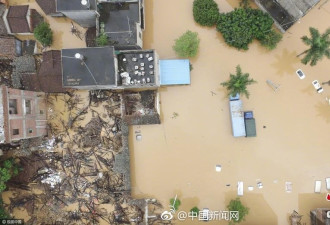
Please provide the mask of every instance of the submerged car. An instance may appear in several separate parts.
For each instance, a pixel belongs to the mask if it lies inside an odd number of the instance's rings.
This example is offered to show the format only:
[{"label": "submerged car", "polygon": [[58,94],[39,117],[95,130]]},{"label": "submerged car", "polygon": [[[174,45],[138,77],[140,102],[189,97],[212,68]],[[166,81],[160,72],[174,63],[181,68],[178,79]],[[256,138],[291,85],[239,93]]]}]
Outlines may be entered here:
[{"label": "submerged car", "polygon": [[304,79],[305,77],[305,75],[301,69],[298,69],[296,72],[296,73],[300,79]]},{"label": "submerged car", "polygon": [[314,80],[312,83],[317,92],[319,93],[323,92],[323,89],[318,81],[319,80]]}]

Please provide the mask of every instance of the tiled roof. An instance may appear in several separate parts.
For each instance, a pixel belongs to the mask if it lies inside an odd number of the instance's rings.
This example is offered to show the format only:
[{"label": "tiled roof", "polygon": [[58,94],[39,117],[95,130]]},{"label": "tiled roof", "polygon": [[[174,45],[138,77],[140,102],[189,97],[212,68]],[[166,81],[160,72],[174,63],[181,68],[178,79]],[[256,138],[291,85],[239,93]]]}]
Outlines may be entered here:
[{"label": "tiled roof", "polygon": [[31,32],[30,29],[27,18],[26,18],[28,11],[29,6],[27,5],[23,5],[19,6],[10,6],[8,11],[7,18],[10,29],[12,33],[29,33]]},{"label": "tiled roof", "polygon": [[56,5],[55,0],[36,0],[36,1],[40,7],[44,12],[44,13],[48,15],[51,14],[56,13]]}]

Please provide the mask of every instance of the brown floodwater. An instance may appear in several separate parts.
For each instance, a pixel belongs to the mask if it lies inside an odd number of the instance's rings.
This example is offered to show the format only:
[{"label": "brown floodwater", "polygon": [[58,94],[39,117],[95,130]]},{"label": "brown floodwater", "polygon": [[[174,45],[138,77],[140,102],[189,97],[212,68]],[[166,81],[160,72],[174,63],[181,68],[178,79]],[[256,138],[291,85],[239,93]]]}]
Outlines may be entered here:
[{"label": "brown floodwater", "polygon": [[[180,209],[186,211],[196,206],[213,210],[224,210],[229,201],[237,196],[236,186],[238,181],[244,181],[244,195],[240,200],[251,209],[243,225],[280,225],[289,224],[289,215],[294,209],[302,214],[304,223],[309,224],[309,211],[317,207],[330,207],[330,202],[326,201],[325,177],[330,177],[330,168],[329,164],[330,108],[325,98],[330,96],[330,87],[323,84],[324,92],[320,94],[316,93],[311,83],[315,79],[324,82],[329,80],[329,60],[324,59],[313,67],[301,64],[296,55],[307,49],[300,39],[304,35],[309,35],[308,27],[316,27],[323,33],[330,25],[330,2],[325,4],[320,10],[317,6],[285,33],[282,41],[274,51],[267,51],[256,42],[252,43],[249,50],[245,52],[228,47],[214,28],[201,27],[194,22],[192,14],[192,0],[146,0],[146,30],[144,34],[144,47],[156,49],[161,59],[177,58],[172,48],[175,39],[187,30],[198,32],[201,41],[198,55],[192,59],[191,85],[185,86],[164,87],[160,89],[162,125],[135,126],[130,129],[130,140],[132,185],[132,192],[135,197],[153,197],[161,200],[167,210],[168,200],[177,194],[182,202]],[[229,73],[234,72],[237,64],[259,83],[249,86],[250,99],[243,98],[244,110],[253,110],[257,128],[257,138],[234,138],[231,134],[231,128],[228,101],[225,90],[219,84],[228,79]],[[231,11],[238,4],[233,1],[217,0],[221,12]],[[314,194],[314,180],[322,180],[322,194]],[[268,79],[281,86],[276,93],[266,83]],[[295,73],[299,67],[306,73],[306,79],[300,80]],[[292,182],[292,193],[285,193],[285,181]],[[141,131],[143,141],[135,141],[134,132]],[[217,163],[223,167],[219,174],[214,170]],[[263,189],[259,189],[255,186],[259,180],[263,183]],[[248,191],[247,186],[254,186],[254,191]],[[181,224],[193,224],[189,219]],[[223,221],[208,224],[228,224]],[[173,119],[174,112],[179,115]]]}]

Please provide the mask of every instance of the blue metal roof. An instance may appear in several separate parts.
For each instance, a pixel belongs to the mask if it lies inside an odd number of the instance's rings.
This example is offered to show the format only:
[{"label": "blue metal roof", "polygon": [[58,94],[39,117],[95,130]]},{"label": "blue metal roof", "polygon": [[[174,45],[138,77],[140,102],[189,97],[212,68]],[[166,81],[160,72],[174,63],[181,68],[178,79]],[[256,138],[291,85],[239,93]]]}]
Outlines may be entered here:
[{"label": "blue metal roof", "polygon": [[177,59],[175,60],[159,60],[160,67],[160,85],[181,85],[190,84],[190,71],[189,60],[187,59]]}]

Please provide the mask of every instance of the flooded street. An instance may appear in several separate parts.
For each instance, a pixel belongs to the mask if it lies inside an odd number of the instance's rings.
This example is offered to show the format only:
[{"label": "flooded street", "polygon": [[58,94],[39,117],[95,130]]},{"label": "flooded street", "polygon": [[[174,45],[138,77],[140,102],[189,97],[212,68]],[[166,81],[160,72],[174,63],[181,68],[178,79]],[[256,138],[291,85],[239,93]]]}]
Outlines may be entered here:
[{"label": "flooded street", "polygon": [[[187,30],[198,32],[201,41],[198,55],[192,60],[191,85],[160,88],[162,120],[161,125],[131,127],[130,138],[132,188],[134,197],[153,197],[161,200],[166,208],[170,199],[177,193],[183,205],[178,209],[187,211],[196,206],[213,210],[225,210],[227,203],[237,195],[237,181],[244,181],[244,195],[241,199],[244,204],[250,208],[250,213],[243,224],[263,225],[288,224],[288,216],[294,209],[304,216],[302,222],[309,224],[309,210],[318,207],[330,207],[330,202],[325,201],[326,191],[324,179],[330,176],[329,158],[330,108],[325,99],[330,96],[330,86],[323,85],[324,90],[323,94],[317,94],[311,83],[315,79],[324,82],[329,80],[329,60],[323,59],[314,67],[302,65],[296,55],[307,49],[300,39],[304,35],[309,35],[308,27],[316,27],[322,33],[329,27],[330,11],[330,3],[325,4],[321,9],[317,9],[323,0],[303,18],[286,32],[277,49],[269,51],[256,42],[250,45],[250,49],[244,52],[228,47],[219,33],[213,28],[205,28],[194,23],[192,12],[192,0],[175,1],[171,0],[146,0],[146,30],[144,34],[144,47],[156,49],[161,59],[177,58],[172,48],[174,40]],[[250,86],[250,99],[243,98],[243,110],[253,110],[257,126],[257,138],[234,138],[232,135],[228,102],[225,90],[219,85],[228,78],[238,64],[242,67],[243,72],[248,72],[258,83]],[[236,1],[217,0],[221,12],[231,11]],[[322,194],[314,194],[314,180],[322,180]],[[279,84],[280,88],[276,93],[266,83],[266,79]],[[300,80],[295,73],[299,67],[307,74],[305,80]],[[285,181],[293,182],[292,193],[285,193]],[[134,132],[141,131],[142,141],[135,141]],[[214,170],[217,164],[222,165],[222,172],[218,173]],[[256,185],[259,180],[263,183],[264,189],[258,189]],[[247,191],[247,186],[254,186],[254,191]],[[178,114],[177,118],[172,118],[174,112]],[[193,224],[189,219],[184,224]]]}]

